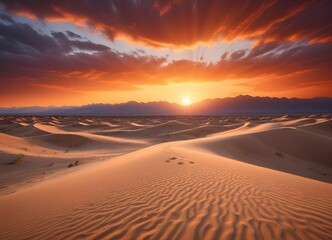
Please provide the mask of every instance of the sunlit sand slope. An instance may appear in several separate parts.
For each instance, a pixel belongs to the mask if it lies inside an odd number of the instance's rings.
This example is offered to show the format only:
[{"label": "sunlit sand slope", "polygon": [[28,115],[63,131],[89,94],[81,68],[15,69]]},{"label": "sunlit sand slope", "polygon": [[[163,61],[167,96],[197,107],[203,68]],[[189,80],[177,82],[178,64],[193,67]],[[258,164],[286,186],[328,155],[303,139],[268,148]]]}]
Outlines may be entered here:
[{"label": "sunlit sand slope", "polygon": [[[37,131],[27,137],[19,137],[24,130],[11,135],[5,132],[0,135],[4,141],[4,151],[15,151],[15,147],[26,147],[33,158],[20,164],[2,165],[5,169],[21,167],[27,169],[32,166],[34,161],[44,161],[39,155],[40,151],[56,151],[58,155],[70,143],[75,142],[77,146],[57,160],[84,154],[91,158],[105,152],[108,144],[122,146],[126,142],[125,134],[111,134],[113,127],[118,133],[122,127],[126,133],[135,131],[142,134],[141,127],[154,129],[149,137],[139,136],[128,141],[129,145],[140,146],[141,149],[102,161],[83,165],[60,171],[53,177],[39,178],[38,182],[26,184],[0,195],[0,239],[189,239],[309,239],[330,240],[332,235],[332,193],[330,152],[331,137],[329,132],[331,121],[328,117],[318,118],[291,118],[286,116],[277,118],[241,118],[202,120],[164,121],[153,119],[144,123],[138,120],[125,123],[112,121],[106,135],[88,131],[70,131],[64,128],[64,119],[51,125],[50,121],[31,123]],[[146,146],[154,142],[157,136],[166,134],[165,125],[172,130],[170,135],[179,136],[178,140]],[[194,137],[199,126],[211,134],[189,140],[182,140],[181,132]],[[13,181],[16,179],[14,172],[8,172],[6,176]],[[4,122],[19,128],[14,122]],[[73,119],[67,119],[69,124],[73,124]],[[83,125],[90,123],[86,119]],[[210,129],[220,129],[216,132]]]},{"label": "sunlit sand slope", "polygon": [[174,144],[163,144],[117,158],[112,161],[88,167],[64,177],[48,180],[34,186],[0,198],[1,220],[0,235],[1,239],[75,239],[79,238],[94,239],[270,239],[330,239],[332,231],[332,208],[330,202],[332,195],[332,188],[330,184],[235,161],[212,154],[179,147]]}]

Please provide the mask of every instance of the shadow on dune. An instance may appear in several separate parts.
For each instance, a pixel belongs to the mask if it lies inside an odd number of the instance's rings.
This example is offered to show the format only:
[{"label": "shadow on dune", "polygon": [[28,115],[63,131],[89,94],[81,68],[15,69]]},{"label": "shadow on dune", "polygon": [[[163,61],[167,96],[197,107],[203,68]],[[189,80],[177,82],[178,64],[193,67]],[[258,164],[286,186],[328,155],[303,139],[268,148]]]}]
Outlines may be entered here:
[{"label": "shadow on dune", "polygon": [[322,134],[318,134],[331,127],[331,121],[322,123],[306,127],[292,128],[287,127],[254,133],[229,136],[221,136],[201,141],[197,140],[193,145],[193,147],[210,151],[221,156],[267,168],[285,172],[325,182],[332,183],[332,138]]}]

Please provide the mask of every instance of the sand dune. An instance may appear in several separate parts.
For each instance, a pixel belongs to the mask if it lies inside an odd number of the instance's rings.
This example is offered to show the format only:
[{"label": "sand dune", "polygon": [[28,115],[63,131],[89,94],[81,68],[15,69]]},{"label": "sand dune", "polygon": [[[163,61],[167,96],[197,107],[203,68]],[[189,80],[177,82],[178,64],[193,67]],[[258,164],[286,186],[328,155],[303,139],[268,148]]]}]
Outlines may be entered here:
[{"label": "sand dune", "polygon": [[[142,119],[122,121],[112,120],[117,126],[110,126],[102,136],[101,128],[94,131],[79,132],[64,130],[61,126],[72,124],[75,118],[61,119],[53,126],[47,123],[48,119],[44,118],[33,125],[38,129],[49,134],[29,137],[11,136],[9,132],[0,134],[3,146],[2,153],[15,150],[15,146],[25,146],[27,142],[37,139],[45,145],[33,144],[32,148],[51,149],[47,144],[58,145],[59,149],[67,147],[69,142],[78,144],[78,152],[84,151],[86,144],[108,144],[115,139],[119,145],[126,141],[128,132],[137,134],[130,144],[138,144],[136,152],[124,151],[121,156],[111,157],[96,148],[88,154],[91,158],[99,154],[109,160],[96,162],[99,158],[95,157],[95,162],[64,170],[60,170],[52,177],[44,177],[36,182],[23,184],[19,187],[12,187],[13,191],[3,193],[0,197],[0,239],[331,239],[332,231],[332,191],[331,140],[330,133],[331,121],[328,117],[314,116],[294,119],[294,118],[278,116],[274,118],[251,117],[207,118],[175,119],[147,118],[144,125]],[[170,142],[156,144],[154,139],[167,134],[172,135]],[[14,184],[15,176],[7,169],[6,176],[13,182],[7,181],[7,185]],[[91,121],[86,119],[85,124],[108,121],[108,118]],[[31,154],[30,163],[34,160],[39,161],[37,155]],[[127,126],[138,128],[123,130],[126,134],[119,132]],[[154,130],[144,136],[144,129]],[[14,145],[8,147],[11,140]],[[23,165],[5,167],[23,167]],[[32,164],[25,164],[25,168]]]},{"label": "sand dune", "polygon": [[300,129],[286,128],[275,128],[275,125],[262,125],[258,127],[251,127],[244,126],[233,131],[215,135],[207,139],[198,139],[183,143],[184,146],[198,149],[207,150],[216,154],[237,160],[253,164],[299,175],[325,181],[331,182],[332,168],[332,139],[322,135],[314,134]]},{"label": "sand dune", "polygon": [[317,134],[320,135],[326,136],[332,138],[332,126],[331,121],[324,121],[320,122],[316,123],[318,124],[306,125],[300,127],[300,128],[306,131],[309,131]]},{"label": "sand dune", "polygon": [[11,131],[8,131],[8,134],[13,136],[22,137],[29,137],[33,136],[44,135],[48,133],[37,128],[32,124],[28,124],[26,125],[22,125],[16,128],[11,128],[10,127]]}]

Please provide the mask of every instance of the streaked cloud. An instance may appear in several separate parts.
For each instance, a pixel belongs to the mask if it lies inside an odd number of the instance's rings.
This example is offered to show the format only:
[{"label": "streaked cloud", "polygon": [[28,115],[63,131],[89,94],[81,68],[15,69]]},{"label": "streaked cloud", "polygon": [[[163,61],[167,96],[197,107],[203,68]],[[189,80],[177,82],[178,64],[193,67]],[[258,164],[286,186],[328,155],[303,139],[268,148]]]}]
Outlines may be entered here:
[{"label": "streaked cloud", "polygon": [[332,5],[329,0],[322,1],[306,0],[283,1],[279,0],[242,0],[238,1],[218,0],[171,0],[167,1],[151,0],[131,0],[95,1],[91,0],[83,1],[76,0],[70,1],[57,1],[45,0],[41,2],[37,0],[24,1],[1,0],[6,8],[18,14],[50,21],[56,21],[73,22],[81,26],[90,26],[101,31],[111,39],[120,38],[152,46],[167,46],[180,47],[193,45],[202,42],[210,43],[222,39],[229,41],[246,38],[252,39],[256,41],[296,41],[305,39],[306,41],[323,42],[330,41],[332,29],[329,16],[332,10]]},{"label": "streaked cloud", "polygon": [[145,0],[109,1],[11,1],[1,0],[2,8],[0,12],[0,66],[1,102],[8,106],[14,101],[12,96],[15,91],[22,99],[43,96],[55,99],[63,98],[64,104],[70,102],[70,96],[87,99],[91,96],[107,96],[107,92],[132,92],[128,96],[128,101],[136,93],[143,97],[144,89],[175,86],[179,84],[189,84],[194,89],[200,89],[194,84],[206,84],[227,82],[228,89],[235,88],[228,94],[237,93],[245,89],[245,94],[285,95],[289,96],[292,88],[295,96],[332,96],[326,89],[332,89],[332,74],[330,67],[332,60],[332,29],[330,13],[332,9],[331,1],[232,1],[215,0],[205,1],[174,0],[164,1]]}]

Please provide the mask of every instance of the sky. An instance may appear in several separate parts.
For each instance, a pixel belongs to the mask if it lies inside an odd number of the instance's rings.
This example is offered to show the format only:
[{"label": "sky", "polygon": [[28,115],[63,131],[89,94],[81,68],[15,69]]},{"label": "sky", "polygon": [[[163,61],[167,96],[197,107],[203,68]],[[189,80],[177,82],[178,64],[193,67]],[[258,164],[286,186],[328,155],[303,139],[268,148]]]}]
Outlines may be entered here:
[{"label": "sky", "polygon": [[332,98],[332,1],[298,0],[287,1],[281,0],[130,0],[65,0],[61,1],[47,0],[0,0],[0,107],[45,106],[69,106],[96,103],[108,103],[164,101],[180,103],[185,98],[189,98],[193,103],[206,99],[229,97],[240,95],[307,98],[327,96]]}]

